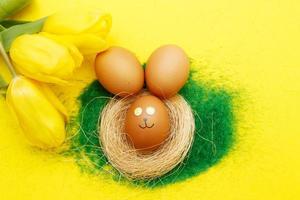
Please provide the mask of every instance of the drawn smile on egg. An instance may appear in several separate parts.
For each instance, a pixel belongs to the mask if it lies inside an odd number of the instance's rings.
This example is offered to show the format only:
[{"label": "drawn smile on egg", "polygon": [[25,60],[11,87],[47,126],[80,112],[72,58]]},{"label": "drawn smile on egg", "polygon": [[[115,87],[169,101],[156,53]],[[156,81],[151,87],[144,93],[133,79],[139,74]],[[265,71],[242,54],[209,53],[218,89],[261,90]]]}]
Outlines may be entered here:
[{"label": "drawn smile on egg", "polygon": [[151,128],[155,125],[154,124],[153,122],[151,126],[148,126],[146,117],[145,119],[143,119],[144,122],[143,127],[140,123],[139,126],[139,127],[143,129],[147,128]]}]

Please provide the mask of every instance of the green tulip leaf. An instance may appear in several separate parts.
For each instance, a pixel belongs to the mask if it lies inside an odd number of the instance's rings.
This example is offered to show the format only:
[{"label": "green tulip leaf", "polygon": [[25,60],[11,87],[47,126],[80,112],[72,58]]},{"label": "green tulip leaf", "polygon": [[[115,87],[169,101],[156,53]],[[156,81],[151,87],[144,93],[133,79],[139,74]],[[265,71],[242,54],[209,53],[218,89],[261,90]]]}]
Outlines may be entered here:
[{"label": "green tulip leaf", "polygon": [[[25,24],[25,23],[29,23],[29,21],[25,21],[13,20],[4,20],[0,21],[0,26],[1,26],[6,29],[16,25]],[[1,28],[0,30],[1,32]]]},{"label": "green tulip leaf", "polygon": [[5,51],[8,52],[10,48],[12,43],[17,37],[22,35],[25,34],[31,34],[39,32],[42,30],[44,23],[46,18],[43,18],[33,22],[25,23],[13,26],[1,32],[0,35]]},{"label": "green tulip leaf", "polygon": [[0,24],[0,32],[1,32],[6,29],[5,27]]}]

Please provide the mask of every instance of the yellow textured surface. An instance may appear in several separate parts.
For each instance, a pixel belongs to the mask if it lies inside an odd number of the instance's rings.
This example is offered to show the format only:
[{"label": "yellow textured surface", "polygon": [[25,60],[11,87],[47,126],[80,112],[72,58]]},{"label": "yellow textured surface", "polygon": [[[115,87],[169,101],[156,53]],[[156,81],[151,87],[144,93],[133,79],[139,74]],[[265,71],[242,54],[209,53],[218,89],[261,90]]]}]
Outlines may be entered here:
[{"label": "yellow textured surface", "polygon": [[[204,173],[183,182],[152,190],[122,185],[100,176],[96,177],[81,173],[73,160],[64,158],[51,153],[38,151],[28,146],[4,101],[0,98],[0,199],[6,200],[17,199],[45,200],[64,199],[174,199],[244,200],[253,199],[293,200],[300,199],[300,130],[299,126],[300,100],[300,61],[299,57],[300,47],[300,2],[295,0],[245,0],[210,0],[150,0],[146,1],[136,0],[88,0],[37,0],[16,19],[35,19],[51,13],[70,4],[88,4],[111,12],[113,19],[113,28],[110,39],[111,43],[121,45],[134,51],[143,63],[152,51],[163,43],[176,43],[185,48],[190,57],[201,61],[203,69],[206,73],[215,72],[227,79],[231,80],[246,90],[250,100],[245,116],[248,126],[239,130],[240,140],[234,151],[221,162]],[[77,86],[66,88],[56,88],[59,94],[68,91],[68,99],[77,95],[80,89],[93,75],[89,67],[86,66],[78,71],[75,80],[80,80]],[[6,74],[1,63],[0,72]],[[69,103],[69,110],[75,103]]]}]

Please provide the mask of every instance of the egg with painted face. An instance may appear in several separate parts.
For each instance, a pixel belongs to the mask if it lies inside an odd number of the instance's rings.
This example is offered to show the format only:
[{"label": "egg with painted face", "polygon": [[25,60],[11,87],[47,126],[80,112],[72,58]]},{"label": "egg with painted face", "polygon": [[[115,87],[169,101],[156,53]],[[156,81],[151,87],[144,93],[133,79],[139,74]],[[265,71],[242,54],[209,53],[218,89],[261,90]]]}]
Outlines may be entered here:
[{"label": "egg with painted face", "polygon": [[135,148],[141,151],[147,152],[148,151],[152,151],[158,148],[168,137],[170,133],[170,120],[167,107],[164,104],[160,99],[154,96],[150,95],[146,95],[138,98],[132,103],[128,110],[126,114],[125,123],[125,132],[130,143],[132,143]]}]

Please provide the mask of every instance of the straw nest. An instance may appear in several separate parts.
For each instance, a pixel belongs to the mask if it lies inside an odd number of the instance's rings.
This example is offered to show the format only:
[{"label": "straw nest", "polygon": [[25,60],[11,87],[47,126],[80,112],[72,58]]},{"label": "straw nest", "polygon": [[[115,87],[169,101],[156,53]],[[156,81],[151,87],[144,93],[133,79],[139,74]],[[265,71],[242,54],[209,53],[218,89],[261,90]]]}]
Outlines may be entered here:
[{"label": "straw nest", "polygon": [[193,142],[195,125],[193,113],[189,105],[182,96],[178,95],[163,101],[168,109],[171,126],[170,135],[166,141],[156,150],[149,154],[142,154],[135,150],[133,146],[127,141],[126,134],[124,131],[124,123],[127,110],[131,104],[138,96],[148,94],[148,92],[144,91],[139,94],[140,95],[120,99],[114,98],[110,100],[110,101],[102,111],[100,118],[99,130],[100,136],[100,143],[105,154],[108,160],[114,168],[115,168],[126,178],[138,180],[147,180],[159,177],[167,173],[183,161],[189,150]]}]

